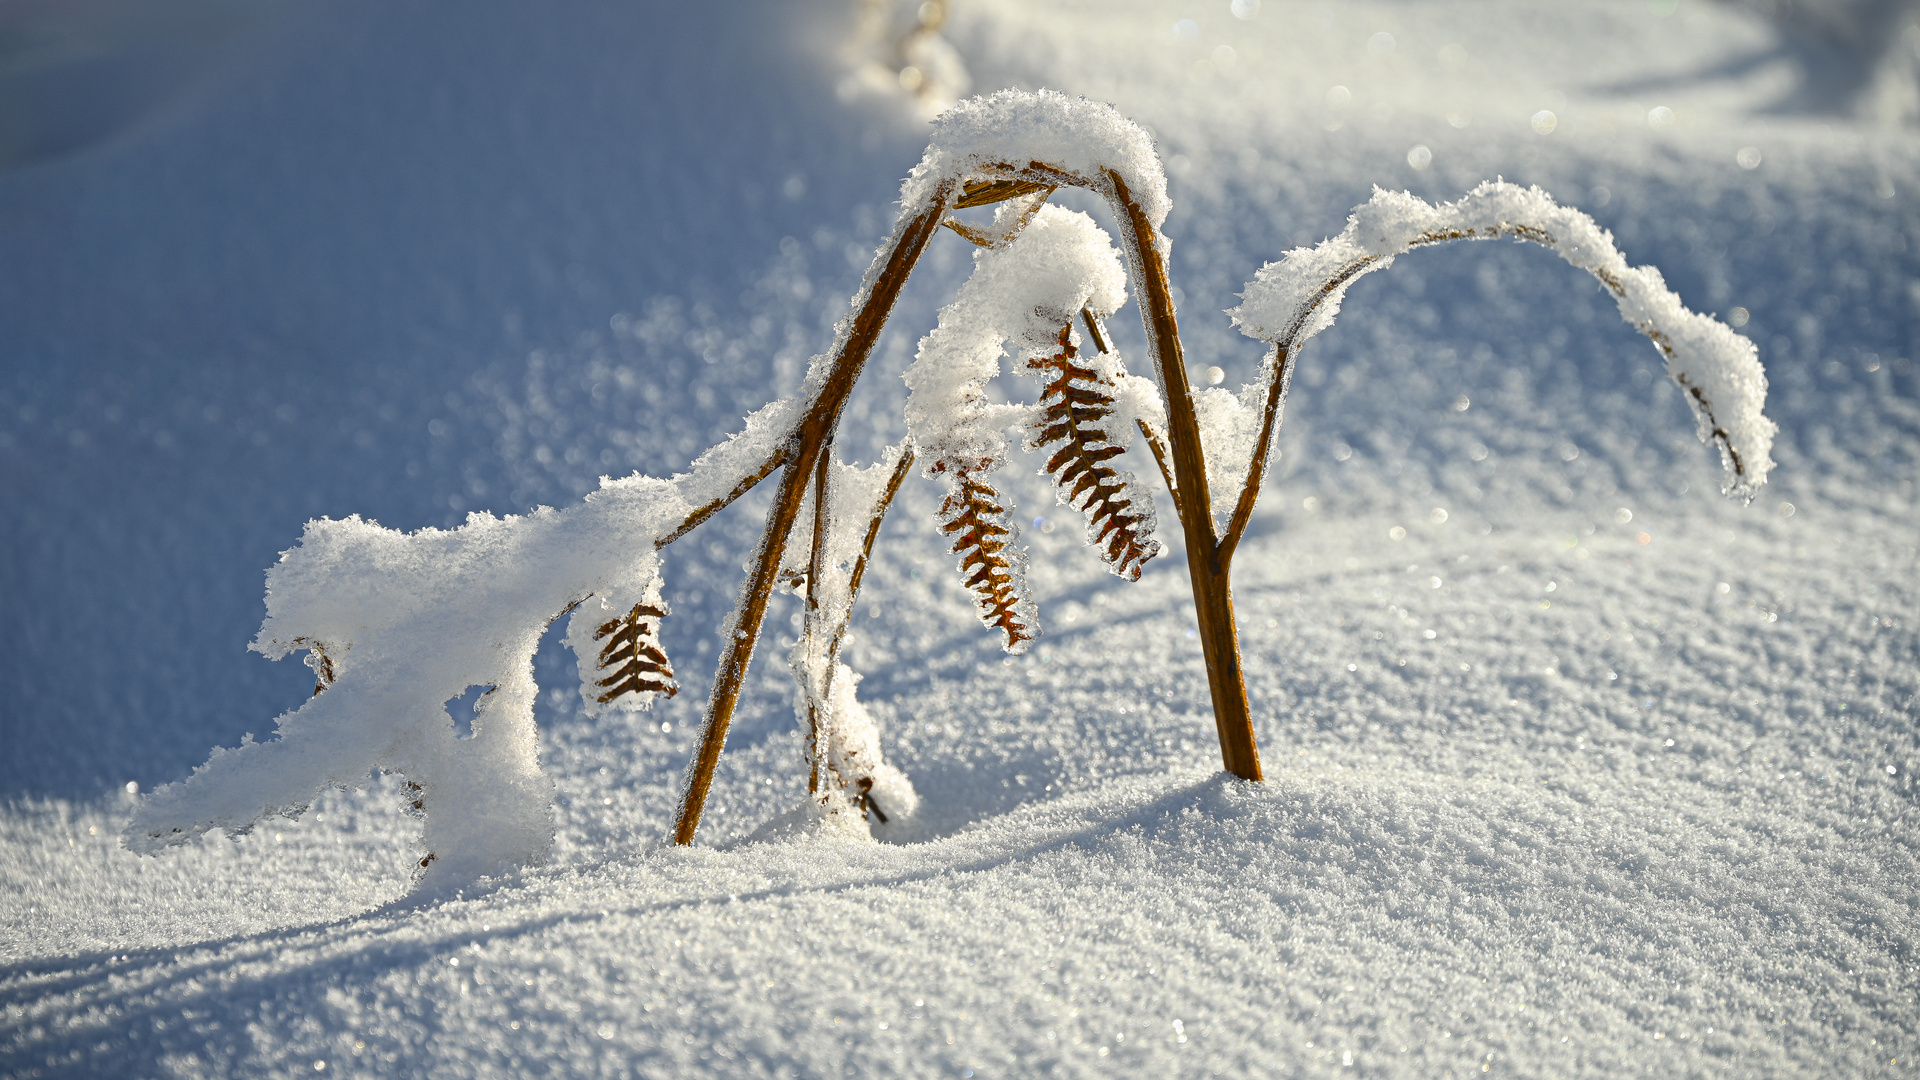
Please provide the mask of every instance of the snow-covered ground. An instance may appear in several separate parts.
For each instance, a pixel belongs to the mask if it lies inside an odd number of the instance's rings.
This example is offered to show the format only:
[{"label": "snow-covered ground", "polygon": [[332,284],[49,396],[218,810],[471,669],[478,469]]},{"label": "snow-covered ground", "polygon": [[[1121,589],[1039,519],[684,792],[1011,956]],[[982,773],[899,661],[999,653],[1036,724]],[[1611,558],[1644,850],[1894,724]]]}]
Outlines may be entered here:
[{"label": "snow-covered ground", "polygon": [[[1905,1075],[1920,1047],[1920,840],[1911,770],[1919,767],[1920,226],[1912,16],[1898,5],[1838,5],[1830,23],[1711,3],[1238,4],[954,2],[945,35],[977,90],[1049,86],[1109,101],[1154,132],[1171,175],[1173,264],[1190,360],[1236,386],[1261,359],[1220,313],[1263,262],[1334,233],[1377,183],[1441,201],[1499,175],[1586,209],[1695,308],[1742,325],[1768,367],[1779,467],[1752,506],[1729,503],[1656,354],[1587,277],[1537,248],[1477,244],[1417,252],[1353,287],[1338,323],[1303,354],[1264,507],[1237,565],[1237,603],[1268,783],[1222,777],[1178,542],[1133,585],[1106,574],[1038,477],[1015,478],[1045,636],[1012,661],[977,623],[932,523],[935,485],[912,479],[883,533],[847,657],[924,809],[880,844],[748,839],[803,798],[806,780],[780,649],[797,604],[779,600],[694,849],[666,843],[724,615],[767,501],[761,492],[664,555],[680,696],[639,717],[585,718],[557,630],[537,658],[543,767],[559,789],[552,863],[442,898],[405,898],[419,830],[390,777],[234,840],[214,836],[153,859],[118,846],[139,789],[175,781],[310,693],[308,669],[244,653],[260,622],[262,573],[313,516],[360,513],[404,529],[576,502],[605,473],[672,473],[802,376],[892,220],[892,200],[927,139],[920,106],[874,89],[852,4],[264,7],[211,0],[146,4],[0,6],[0,530],[0,725],[0,1072],[15,1076],[1101,1074]],[[904,432],[898,371],[968,269],[968,245],[943,234],[879,349],[841,451],[866,460]],[[1110,321],[1128,357],[1144,357],[1133,304]]]}]

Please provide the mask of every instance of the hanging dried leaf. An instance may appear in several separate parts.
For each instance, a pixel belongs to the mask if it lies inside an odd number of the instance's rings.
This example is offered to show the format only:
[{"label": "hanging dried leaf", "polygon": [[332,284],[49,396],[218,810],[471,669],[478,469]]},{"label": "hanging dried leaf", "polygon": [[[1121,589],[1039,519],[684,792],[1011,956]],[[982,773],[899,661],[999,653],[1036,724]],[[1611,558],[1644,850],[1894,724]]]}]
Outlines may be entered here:
[{"label": "hanging dried leaf", "polygon": [[1087,519],[1087,540],[1116,575],[1136,581],[1144,564],[1162,550],[1155,537],[1156,517],[1150,495],[1138,487],[1132,474],[1112,468],[1107,462],[1124,453],[1125,443],[1114,437],[1116,407],[1111,374],[1079,360],[1070,325],[1059,331],[1058,352],[1029,358],[1027,368],[1047,381],[1040,402],[1040,414],[1031,427],[1027,448],[1032,451],[1051,452],[1044,469],[1054,480],[1061,500],[1083,512]]},{"label": "hanging dried leaf", "polygon": [[1025,551],[1014,545],[1016,531],[1003,500],[985,477],[991,463],[981,462],[970,468],[940,461],[930,471],[946,475],[949,492],[936,515],[943,533],[953,538],[951,552],[960,557],[959,567],[965,586],[972,595],[984,626],[1000,629],[1005,634],[1004,650],[1015,655],[1024,652],[1039,635],[1037,612],[1025,583]]},{"label": "hanging dried leaf", "polygon": [[671,698],[679,691],[669,660],[660,646],[658,636],[660,621],[667,613],[663,607],[637,603],[625,614],[596,628],[594,641],[606,640],[598,658],[598,668],[611,674],[595,683],[607,690],[596,698],[600,704],[610,703],[626,694],[659,693]]},{"label": "hanging dried leaf", "polygon": [[1031,181],[1015,179],[995,180],[976,179],[967,181],[963,186],[961,197],[954,203],[958,209],[989,205],[1037,192],[1052,192],[1052,186]]}]

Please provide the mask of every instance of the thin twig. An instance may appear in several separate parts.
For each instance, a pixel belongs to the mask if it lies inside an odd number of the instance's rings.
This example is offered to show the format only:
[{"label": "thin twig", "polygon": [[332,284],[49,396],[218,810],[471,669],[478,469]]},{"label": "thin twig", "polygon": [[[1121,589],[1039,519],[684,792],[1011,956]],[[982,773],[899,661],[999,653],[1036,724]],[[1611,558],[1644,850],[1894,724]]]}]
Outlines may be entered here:
[{"label": "thin twig", "polygon": [[1090,309],[1083,307],[1081,313],[1082,319],[1097,350],[1102,353],[1107,353],[1111,351],[1098,323]]},{"label": "thin twig", "polygon": [[[1136,424],[1146,441],[1173,502],[1176,518],[1184,523],[1183,510],[1177,493],[1178,487],[1168,459],[1169,452],[1162,438],[1144,418],[1136,418]],[[1090,310],[1083,307],[1081,317],[1096,348],[1103,353],[1111,351],[1102,329]]]},{"label": "thin twig", "polygon": [[1183,509],[1178,494],[1178,486],[1169,461],[1169,452],[1162,438],[1144,418],[1136,418],[1136,424],[1146,441],[1165,484],[1172,499],[1177,518],[1184,525]]},{"label": "thin twig", "polygon": [[1045,183],[1015,178],[996,181],[968,181],[963,185],[962,194],[954,204],[954,208],[963,209],[994,204],[1051,187]]},{"label": "thin twig", "polygon": [[[884,492],[871,517],[861,553],[856,560],[851,572],[847,601],[847,610],[849,617],[860,589],[867,566],[884,518],[913,463],[914,453],[903,444],[899,460]],[[830,664],[837,662],[850,619],[840,622],[830,643],[828,659]]]},{"label": "thin twig", "polygon": [[983,227],[977,228],[966,223],[951,215],[944,218],[941,224],[976,246],[997,249],[1006,247],[1029,225],[1055,189],[1050,186],[1041,186],[1025,195],[1028,205],[997,233]]},{"label": "thin twig", "polygon": [[655,542],[656,549],[664,548],[693,530],[737,499],[749,491],[789,459],[791,451],[790,445],[782,444],[756,471],[744,478],[729,492],[695,510],[676,528]]},{"label": "thin twig", "polygon": [[813,523],[807,575],[802,648],[802,665],[807,684],[809,728],[809,756],[812,764],[809,775],[809,793],[818,791],[822,764],[827,764],[821,745],[821,698],[825,693],[816,694],[812,682],[814,673],[805,670],[811,657],[813,641],[820,615],[820,596],[830,520],[829,481],[833,462],[830,438],[815,470]]},{"label": "thin twig", "polygon": [[1366,256],[1348,263],[1335,272],[1297,313],[1276,345],[1263,405],[1262,424],[1246,477],[1225,534],[1215,555],[1223,567],[1229,564],[1249,524],[1268,466],[1273,436],[1291,377],[1298,336],[1307,325],[1310,314],[1378,259],[1374,256]]}]

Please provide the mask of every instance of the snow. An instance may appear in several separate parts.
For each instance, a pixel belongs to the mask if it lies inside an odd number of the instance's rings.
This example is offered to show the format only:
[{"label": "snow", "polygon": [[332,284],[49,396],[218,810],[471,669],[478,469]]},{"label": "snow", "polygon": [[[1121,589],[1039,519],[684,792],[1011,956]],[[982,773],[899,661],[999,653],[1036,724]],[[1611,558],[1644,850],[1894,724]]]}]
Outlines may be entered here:
[{"label": "snow", "polygon": [[[625,505],[617,476],[699,476],[670,500],[703,500],[760,451],[752,440],[692,464],[770,400],[788,410],[895,218],[898,183],[929,143],[908,91],[841,96],[857,6],[396,10],[374,5],[264,15],[197,6],[211,33],[123,33],[116,48],[228,48],[189,80],[84,80],[132,119],[65,156],[7,157],[0,222],[17,257],[0,268],[0,638],[11,754],[0,760],[0,1071],[10,1075],[1305,1075],[1907,1075],[1914,1052],[1920,567],[1914,133],[1888,104],[1911,94],[1910,61],[1735,5],[1425,4],[1072,5],[954,2],[940,31],[979,92],[1017,84],[1113,103],[1166,161],[1170,265],[1189,365],[1257,385],[1263,357],[1223,314],[1261,265],[1333,235],[1376,187],[1444,207],[1495,176],[1582,210],[1683,303],[1758,346],[1776,466],[1751,504],[1714,497],[1721,472],[1688,434],[1690,408],[1608,291],[1530,244],[1413,249],[1350,288],[1337,322],[1300,355],[1268,489],[1236,560],[1235,600],[1267,783],[1222,778],[1179,550],[1125,583],[1092,559],[1032,468],[994,474],[1015,502],[1048,635],[1014,658],[976,625],[930,518],[939,487],[910,476],[878,541],[836,674],[920,803],[896,831],[805,827],[807,763],[787,671],[763,662],[748,681],[696,847],[667,844],[725,616],[767,505],[761,489],[662,552],[663,641],[683,689],[649,710],[588,716],[566,627],[471,636],[402,705],[460,747],[451,715],[483,680],[528,680],[533,759],[552,792],[545,863],[407,898],[427,835],[397,774],[258,795],[308,812],[138,856],[119,845],[144,796],[309,701],[313,672],[243,651],[261,624],[261,576],[314,519],[342,559],[391,551],[387,626],[335,627],[321,588],[274,589],[275,634],[353,633],[343,672],[404,623],[406,567],[438,553],[490,568],[508,515],[553,528]],[[849,407],[837,456],[868,471],[906,437],[904,369],[974,267],[973,245],[941,233]],[[607,555],[607,589],[643,587],[645,544]],[[799,642],[804,598],[776,598],[767,645]],[[1904,40],[1865,6],[1832,9],[1869,43]],[[1062,189],[1051,201],[1116,228],[1098,199]],[[1142,356],[1139,330],[1113,318],[1114,352]],[[1029,399],[1031,383],[996,377],[988,402]],[[857,497],[880,476],[837,473]]]},{"label": "snow", "polygon": [[[1004,428],[1031,423],[1031,406],[994,405],[985,399],[985,384],[1001,373],[1004,348],[1013,344],[1022,358],[1054,349],[1061,328],[1072,326],[1085,308],[1101,319],[1117,310],[1125,298],[1125,276],[1109,237],[1086,215],[1048,204],[1005,247],[976,249],[974,271],[952,303],[941,309],[938,325],[925,336],[903,377],[909,389],[905,422],[929,470],[960,467],[962,462],[1001,462],[1009,450]],[[997,219],[1017,210],[1014,203],[1003,203]]]},{"label": "snow", "polygon": [[[314,652],[321,685],[307,702],[277,719],[274,739],[219,749],[190,779],[152,792],[125,833],[130,850],[155,853],[215,829],[244,834],[269,814],[298,817],[323,786],[365,788],[379,769],[405,775],[415,808],[426,821],[423,855],[408,858],[433,888],[544,861],[551,844],[552,783],[540,773],[533,704],[538,692],[531,661],[548,626],[571,611],[566,638],[576,653],[586,714],[601,714],[597,629],[639,603],[662,608],[658,546],[680,533],[701,509],[736,492],[777,455],[793,424],[793,402],[781,399],[748,417],[746,429],[728,438],[671,481],[639,475],[609,480],[580,507],[499,518],[475,511],[458,530],[424,528],[408,535],[356,517],[314,520],[268,575],[268,616],[252,648],[275,660],[301,648]],[[444,705],[481,686],[474,718],[464,734]]]}]

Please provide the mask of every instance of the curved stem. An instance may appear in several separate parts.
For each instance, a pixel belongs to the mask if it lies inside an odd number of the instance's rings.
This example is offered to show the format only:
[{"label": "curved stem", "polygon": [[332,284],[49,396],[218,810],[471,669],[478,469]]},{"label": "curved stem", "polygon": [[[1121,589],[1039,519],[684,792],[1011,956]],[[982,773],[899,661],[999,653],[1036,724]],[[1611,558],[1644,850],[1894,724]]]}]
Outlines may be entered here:
[{"label": "curved stem", "polygon": [[1273,437],[1291,378],[1293,362],[1298,350],[1298,335],[1305,326],[1308,315],[1355,278],[1366,272],[1377,259],[1374,255],[1350,261],[1330,275],[1289,326],[1287,331],[1275,345],[1269,368],[1269,380],[1263,407],[1262,423],[1247,475],[1226,533],[1220,544],[1219,556],[1223,565],[1229,564],[1240,540],[1248,527],[1268,467]]}]

